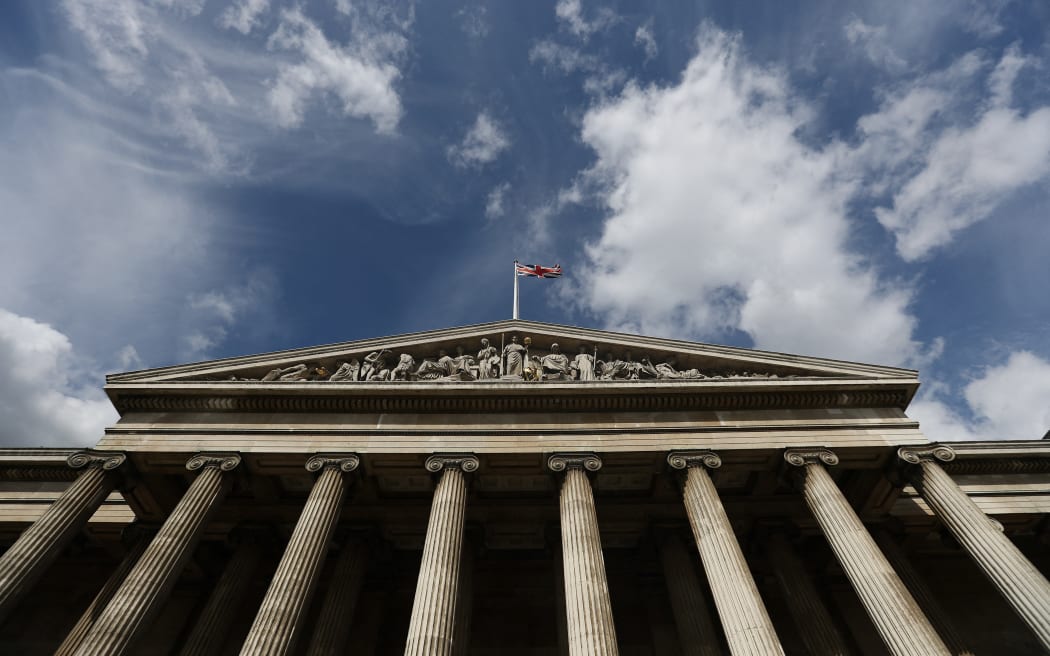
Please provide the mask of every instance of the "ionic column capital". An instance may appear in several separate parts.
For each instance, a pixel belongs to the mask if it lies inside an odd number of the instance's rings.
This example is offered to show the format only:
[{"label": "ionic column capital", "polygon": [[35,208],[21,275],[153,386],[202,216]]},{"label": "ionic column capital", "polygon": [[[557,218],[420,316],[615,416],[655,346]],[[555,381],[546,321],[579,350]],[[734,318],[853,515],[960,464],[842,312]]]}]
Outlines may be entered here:
[{"label": "ionic column capital", "polygon": [[816,449],[787,449],[784,454],[784,459],[789,465],[797,467],[804,467],[810,464],[821,464],[829,466],[833,466],[839,464],[839,459],[837,455],[829,449],[818,448]]},{"label": "ionic column capital", "polygon": [[78,469],[90,467],[99,467],[104,470],[108,471],[117,470],[125,464],[127,459],[126,454],[119,452],[113,452],[90,450],[83,450],[75,453],[69,456],[66,461],[68,466],[74,469]]},{"label": "ionic column capital", "polygon": [[350,473],[356,470],[360,464],[360,457],[356,454],[349,453],[347,454],[317,454],[311,457],[306,463],[305,467],[308,472],[315,473],[330,468],[337,468],[344,473]]},{"label": "ionic column capital", "polygon": [[224,472],[232,471],[240,465],[241,461],[240,455],[236,453],[215,453],[206,452],[196,454],[189,459],[186,464],[186,469],[193,471],[209,468],[217,468]]},{"label": "ionic column capital", "polygon": [[447,469],[457,469],[465,473],[470,473],[475,471],[479,468],[480,462],[478,458],[472,454],[434,454],[425,460],[425,467],[429,472],[436,473],[440,473]]},{"label": "ionic column capital", "polygon": [[897,452],[898,457],[906,463],[915,465],[924,462],[950,462],[954,460],[956,456],[954,450],[947,446],[943,445],[923,445],[925,446],[904,447],[900,447]]},{"label": "ionic column capital", "polygon": [[600,470],[602,466],[602,461],[596,454],[590,453],[555,453],[550,456],[547,461],[547,466],[550,471],[557,473],[563,473],[569,470],[578,469],[588,472],[596,472]]},{"label": "ionic column capital", "polygon": [[680,470],[684,470],[693,467],[703,466],[709,469],[716,469],[722,466],[722,461],[719,455],[713,451],[705,450],[694,450],[692,451],[674,451],[669,453],[667,457],[667,462],[673,469]]}]

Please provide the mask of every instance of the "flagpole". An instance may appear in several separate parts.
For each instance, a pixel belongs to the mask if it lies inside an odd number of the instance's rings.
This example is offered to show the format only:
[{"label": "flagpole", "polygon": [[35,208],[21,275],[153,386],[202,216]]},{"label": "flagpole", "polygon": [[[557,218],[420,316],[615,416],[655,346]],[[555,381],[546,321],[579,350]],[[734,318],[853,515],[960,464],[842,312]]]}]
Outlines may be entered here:
[{"label": "flagpole", "polygon": [[518,279],[519,277],[517,272],[518,262],[516,259],[514,262],[514,277],[513,300],[513,311],[512,318],[516,320],[519,318],[519,294]]}]

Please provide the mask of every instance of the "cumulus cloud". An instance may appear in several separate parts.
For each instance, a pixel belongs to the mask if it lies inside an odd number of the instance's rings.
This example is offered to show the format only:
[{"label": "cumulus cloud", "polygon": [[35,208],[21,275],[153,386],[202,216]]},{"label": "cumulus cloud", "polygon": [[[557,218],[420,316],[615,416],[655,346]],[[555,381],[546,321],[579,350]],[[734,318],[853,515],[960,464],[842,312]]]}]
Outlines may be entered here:
[{"label": "cumulus cloud", "polygon": [[269,41],[271,49],[290,51],[300,56],[298,63],[282,65],[270,89],[269,101],[280,125],[284,127],[297,127],[302,123],[307,102],[315,95],[332,94],[341,101],[343,113],[348,116],[370,119],[379,133],[393,133],[403,112],[399,96],[394,86],[401,73],[392,60],[404,50],[407,44],[403,37],[393,32],[360,33],[344,47],[327,40],[319,26],[297,9],[282,11],[280,25]]},{"label": "cumulus cloud", "polygon": [[598,240],[588,246],[580,299],[613,326],[648,333],[700,336],[740,329],[750,335],[758,347],[896,364],[913,362],[923,354],[913,335],[916,319],[909,313],[910,289],[886,280],[847,247],[849,228],[845,216],[853,185],[837,177],[839,149],[817,150],[800,142],[796,134],[809,118],[809,109],[794,99],[784,75],[750,63],[741,52],[738,38],[708,26],[699,35],[698,51],[677,84],[667,87],[629,87],[617,98],[591,109],[583,119],[582,138],[596,153],[597,163],[584,175],[583,184],[594,187],[610,213]]},{"label": "cumulus cloud", "polygon": [[51,445],[76,446],[90,446],[101,438],[104,427],[117,419],[117,414],[108,400],[100,391],[101,374],[85,370],[68,337],[47,324],[0,309],[0,418],[0,444],[6,447]]},{"label": "cumulus cloud", "polygon": [[1004,363],[987,368],[981,375],[965,386],[963,396],[972,418],[964,417],[950,408],[943,400],[948,392],[944,387],[935,385],[911,405],[908,414],[919,420],[924,433],[930,440],[941,441],[980,439],[1040,439],[1050,428],[1050,362],[1028,351],[1018,351],[1011,354]]},{"label": "cumulus cloud", "polygon": [[256,27],[261,24],[263,16],[269,9],[269,0],[237,0],[233,4],[225,9],[219,17],[218,24],[227,29],[233,29],[243,34],[247,35]]},{"label": "cumulus cloud", "polygon": [[511,141],[504,128],[486,112],[482,110],[477,117],[474,123],[465,136],[462,142],[448,148],[447,153],[449,160],[458,167],[480,166],[494,161],[502,153],[511,147]]},{"label": "cumulus cloud", "polygon": [[[1028,61],[1013,46],[993,65],[975,52],[961,58],[946,70],[908,83],[888,94],[879,111],[861,119],[857,128],[863,139],[858,149],[858,166],[869,168],[875,180],[881,181],[893,192],[891,201],[875,210],[878,221],[895,235],[899,255],[910,262],[924,257],[951,241],[956,233],[988,217],[1011,194],[1031,184],[1050,179],[1050,107],[1040,107],[1026,113],[1012,106],[1012,89],[1015,78]],[[966,95],[956,91],[984,81],[984,99],[973,120],[937,121],[938,117],[966,114],[971,106]]]}]

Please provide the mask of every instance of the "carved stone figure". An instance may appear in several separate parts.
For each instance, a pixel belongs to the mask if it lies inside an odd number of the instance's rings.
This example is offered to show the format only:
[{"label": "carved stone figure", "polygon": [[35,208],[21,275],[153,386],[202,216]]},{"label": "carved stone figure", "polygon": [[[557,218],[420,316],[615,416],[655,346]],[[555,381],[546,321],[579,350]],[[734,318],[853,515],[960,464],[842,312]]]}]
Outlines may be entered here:
[{"label": "carved stone figure", "polygon": [[278,380],[285,381],[304,380],[308,378],[308,371],[309,367],[305,364],[299,364],[284,368],[276,368],[267,373],[261,380],[264,381],[271,381]]},{"label": "carved stone figure", "polygon": [[560,346],[556,343],[552,343],[550,347],[550,352],[541,358],[540,366],[544,379],[556,380],[569,378],[570,372],[568,357],[560,352]]},{"label": "carved stone figure", "polygon": [[409,376],[412,372],[415,366],[415,360],[410,354],[402,353],[399,357],[399,362],[391,371],[389,380],[408,380]]},{"label": "carved stone figure", "polygon": [[389,369],[386,364],[385,355],[391,351],[384,349],[370,353],[364,357],[364,364],[359,374],[359,380],[365,381],[376,380],[385,380],[389,375]]},{"label": "carved stone figure", "polygon": [[579,352],[574,358],[570,365],[570,369],[575,379],[582,381],[591,381],[596,379],[595,372],[595,364],[594,357],[588,352],[586,347],[581,345],[579,348]]},{"label": "carved stone figure", "polygon": [[481,348],[477,354],[478,378],[483,380],[497,378],[499,375],[499,368],[500,360],[498,352],[496,348],[492,346],[487,338],[482,338],[481,343]]},{"label": "carved stone figure", "polygon": [[643,355],[638,364],[637,377],[643,379],[651,379],[659,377],[658,371],[652,363],[648,355]]},{"label": "carved stone figure", "polygon": [[356,381],[361,367],[360,362],[355,358],[348,362],[343,362],[332,376],[328,380],[332,382],[347,381]]},{"label": "carved stone figure", "polygon": [[453,374],[453,360],[444,349],[441,349],[437,360],[429,359],[424,359],[415,373],[419,378],[426,379],[432,379],[439,378]]},{"label": "carved stone figure", "polygon": [[543,370],[541,361],[538,356],[529,356],[527,355],[525,359],[525,363],[522,375],[522,378],[527,381],[535,382],[543,379]]},{"label": "carved stone figure", "polygon": [[706,378],[698,369],[691,369],[680,371],[675,369],[676,361],[673,357],[656,365],[655,366],[659,378],[664,379],[699,378]]},{"label": "carved stone figure", "polygon": [[526,351],[526,347],[518,343],[517,335],[511,337],[511,342],[505,346],[503,354],[505,359],[505,376],[522,376],[523,372],[524,359]]},{"label": "carved stone figure", "polygon": [[472,379],[476,377],[477,366],[473,357],[469,354],[465,354],[462,346],[456,346],[456,356],[452,358],[451,371],[452,374],[465,374]]}]

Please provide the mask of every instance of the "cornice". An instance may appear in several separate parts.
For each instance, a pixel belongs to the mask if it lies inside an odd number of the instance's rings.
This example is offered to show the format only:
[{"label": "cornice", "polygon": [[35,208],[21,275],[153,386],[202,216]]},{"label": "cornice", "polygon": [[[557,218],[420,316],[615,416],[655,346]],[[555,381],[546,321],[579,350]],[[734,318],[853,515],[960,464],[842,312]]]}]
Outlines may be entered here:
[{"label": "cornice", "polygon": [[408,383],[401,385],[258,385],[215,383],[156,385],[110,385],[107,391],[120,414],[131,412],[279,412],[366,413],[472,413],[609,412],[839,408],[906,408],[916,390],[904,381],[793,381],[789,384],[747,383],[636,384],[632,381],[602,385],[571,383],[533,384],[446,385]]}]

